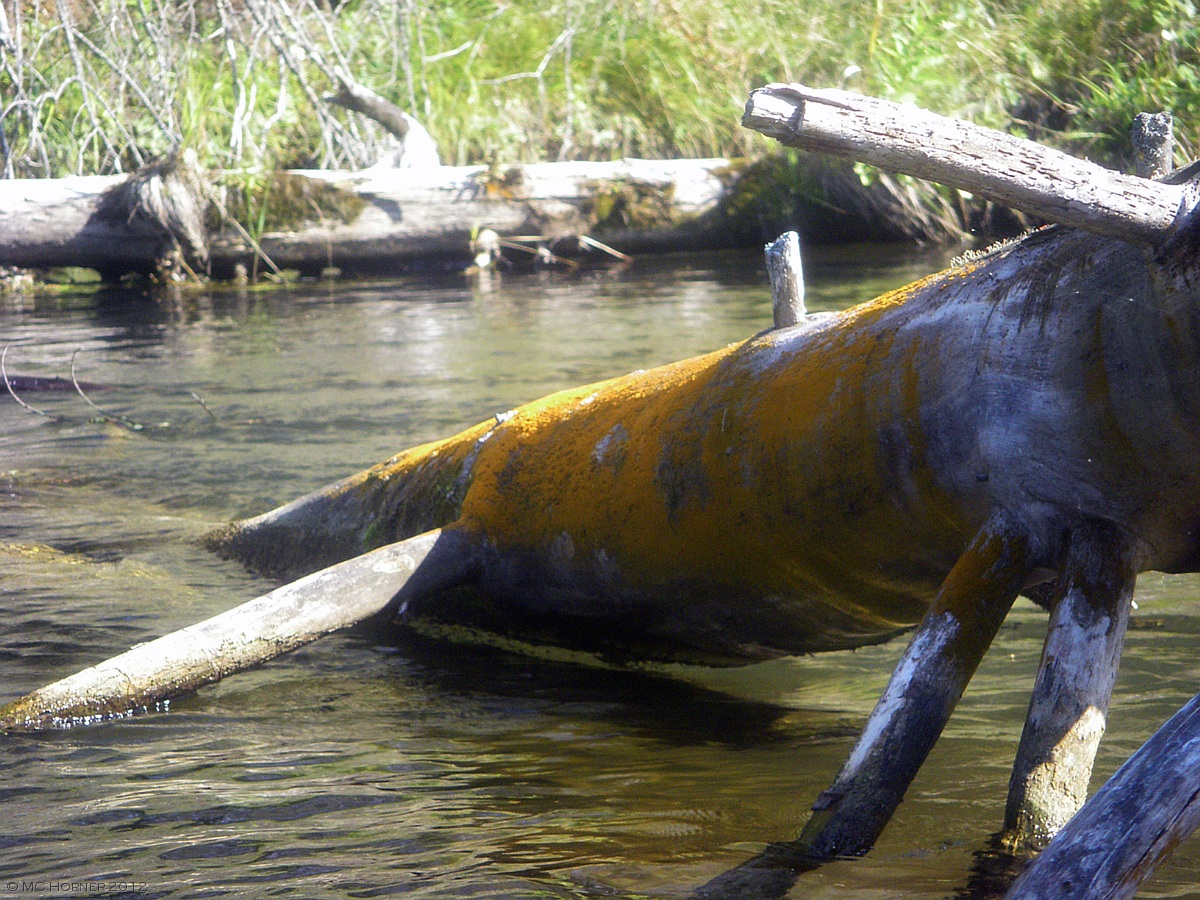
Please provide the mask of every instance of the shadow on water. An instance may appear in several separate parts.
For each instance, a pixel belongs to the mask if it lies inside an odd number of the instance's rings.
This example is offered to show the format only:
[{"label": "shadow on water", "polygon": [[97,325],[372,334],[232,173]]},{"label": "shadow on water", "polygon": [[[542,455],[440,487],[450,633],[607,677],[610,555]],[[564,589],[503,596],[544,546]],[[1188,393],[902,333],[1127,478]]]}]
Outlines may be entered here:
[{"label": "shadow on water", "polygon": [[[758,854],[707,882],[690,895],[689,900],[777,900],[787,895],[802,875],[813,872],[830,861],[811,857],[793,843],[769,844]],[[1001,900],[1026,864],[1028,859],[1014,856],[999,847],[999,835],[992,835],[986,847],[973,852],[973,862],[967,884],[952,895],[952,900]]]},{"label": "shadow on water", "polygon": [[731,750],[748,749],[786,742],[820,741],[843,738],[853,732],[848,726],[837,724],[827,712],[811,712],[738,697],[654,671],[542,659],[491,647],[426,637],[404,627],[385,622],[376,622],[355,628],[357,638],[392,648],[405,663],[407,682],[442,695],[498,699],[570,708],[573,715],[605,722],[639,733],[671,747],[717,745]]}]

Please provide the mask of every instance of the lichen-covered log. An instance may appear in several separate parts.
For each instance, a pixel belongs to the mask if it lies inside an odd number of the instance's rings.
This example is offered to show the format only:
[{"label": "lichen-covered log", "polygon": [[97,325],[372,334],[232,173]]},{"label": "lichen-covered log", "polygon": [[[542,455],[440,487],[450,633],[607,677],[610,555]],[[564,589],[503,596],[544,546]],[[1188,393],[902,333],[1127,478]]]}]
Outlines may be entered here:
[{"label": "lichen-covered log", "polygon": [[515,614],[526,606],[607,625],[581,631],[611,648],[630,638],[663,654],[732,661],[878,641],[918,622],[947,571],[996,506],[1019,506],[1048,572],[1056,570],[1061,536],[1083,519],[1117,520],[1154,549],[1147,566],[1185,570],[1198,557],[1192,525],[1198,504],[1189,422],[1198,410],[1178,399],[1199,396],[1196,348],[1177,331],[1193,302],[1176,267],[1151,261],[1129,244],[1065,230],[1051,230],[843,314],[768,333],[707,356],[557,394],[489,420],[453,438],[404,453],[374,470],[225,531],[217,542],[230,553],[291,571],[455,520],[486,534],[497,556],[489,610]]}]

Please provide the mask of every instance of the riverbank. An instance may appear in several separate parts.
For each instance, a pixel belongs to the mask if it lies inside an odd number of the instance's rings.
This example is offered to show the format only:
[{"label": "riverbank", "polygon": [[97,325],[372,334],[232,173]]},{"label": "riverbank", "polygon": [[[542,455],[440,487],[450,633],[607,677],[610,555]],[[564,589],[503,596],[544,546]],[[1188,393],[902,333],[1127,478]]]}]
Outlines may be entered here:
[{"label": "riverbank", "polygon": [[358,171],[395,152],[396,136],[353,103],[348,84],[415,113],[443,165],[484,166],[499,179],[514,166],[577,160],[722,158],[751,175],[728,204],[721,232],[729,244],[751,245],[794,227],[812,241],[899,240],[933,243],[1005,236],[1025,224],[959,193],[859,166],[835,164],[778,148],[738,124],[748,90],[774,80],[843,86],[1035,138],[1119,169],[1130,170],[1129,123],[1138,111],[1169,109],[1176,114],[1176,162],[1200,153],[1200,29],[1191,0],[1019,3],[973,0],[854,3],[771,4],[547,0],[512,5],[466,0],[447,3],[303,0],[149,0],[134,7],[107,0],[77,0],[52,7],[17,5],[10,21],[0,20],[0,52],[12,99],[0,118],[5,177],[32,178],[128,173],[184,150],[218,179],[229,226],[250,246],[279,231],[277,173],[291,168]]},{"label": "riverbank", "polygon": [[748,91],[772,80],[840,87],[1021,133],[1120,168],[1131,162],[1127,134],[1134,113],[1167,109],[1185,126],[1177,135],[1180,162],[1200,152],[1200,29],[1191,0],[1049,0],[941,0],[795,4],[541,0],[511,4],[473,0],[384,2],[380,0],[152,0],[132,5],[106,0],[77,0],[63,5],[18,4],[0,31],[8,102],[2,117],[5,176],[34,178],[130,172],[180,146],[193,149],[205,169],[361,168],[375,162],[390,143],[382,127],[331,102],[345,73],[415,115],[430,130],[445,165],[506,164],[574,159],[758,157],[769,145],[737,125]]}]

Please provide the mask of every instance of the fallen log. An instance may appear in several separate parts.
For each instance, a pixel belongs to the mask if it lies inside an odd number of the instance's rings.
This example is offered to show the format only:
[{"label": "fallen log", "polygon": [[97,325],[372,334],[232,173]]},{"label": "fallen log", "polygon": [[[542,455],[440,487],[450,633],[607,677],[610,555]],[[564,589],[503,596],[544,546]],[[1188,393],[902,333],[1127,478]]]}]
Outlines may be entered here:
[{"label": "fallen log", "polygon": [[209,619],[138,646],[122,654],[30,694],[0,710],[0,731],[28,731],[105,721],[155,709],[171,699],[381,613],[404,602],[407,590],[419,593],[460,583],[469,577],[473,561],[463,542],[453,533],[434,530],[317,572]]},{"label": "fallen log", "polygon": [[[734,170],[728,160],[625,160],[614,162],[538,163],[497,168],[444,166],[414,169],[373,168],[356,174],[311,170],[290,172],[290,176],[322,184],[357,198],[352,218],[308,224],[297,231],[269,231],[258,239],[263,251],[280,267],[305,270],[328,265],[359,272],[385,270],[416,261],[469,261],[471,238],[485,227],[502,237],[540,235],[566,253],[580,236],[591,236],[625,254],[704,249],[722,246],[722,235],[712,216],[728,189]],[[210,241],[214,271],[252,262],[252,248],[235,236],[227,235]]]},{"label": "fallen log", "polygon": [[[0,180],[0,267],[43,268],[77,266],[95,269],[109,279],[129,271],[156,273],[183,250],[200,266],[208,256],[190,177],[176,178],[172,166],[157,165],[136,176],[88,176],[43,180],[16,179]],[[181,210],[186,220],[166,212],[166,197],[172,198],[174,209]]]},{"label": "fallen log", "polygon": [[[276,266],[314,274],[330,266],[358,272],[394,271],[408,264],[450,260],[463,265],[469,262],[471,237],[486,227],[503,237],[541,235],[560,252],[588,252],[586,245],[572,250],[572,242],[589,236],[626,253],[663,252],[721,247],[729,240],[726,226],[714,213],[736,178],[736,168],[726,160],[627,160],[612,162],[541,163],[494,168],[475,166],[376,167],[356,173],[313,170],[283,173],[270,180],[259,200],[271,214],[256,244],[211,213],[203,241],[185,242],[184,250],[205,250],[191,255],[190,264],[227,279],[240,267],[251,270],[260,252]],[[110,199],[126,190],[127,177],[106,177],[0,181],[0,266],[35,268],[78,266],[94,268],[109,276],[128,271],[153,273],[179,242],[159,223],[129,214],[129,204],[114,209]]]},{"label": "fallen log", "polygon": [[[358,572],[378,547],[401,547],[435,530],[452,535],[459,568],[418,564],[395,610],[403,622],[442,622],[572,647],[608,657],[736,664],[784,655],[862,646],[920,625],[845,766],[790,851],[809,862],[866,852],[893,814],[1018,591],[1051,582],[1059,634],[1051,640],[1017,774],[1017,823],[1051,821],[1025,805],[1048,799],[1033,775],[1052,734],[1080,739],[1070,762],[1050,764],[1070,788],[1049,806],[1059,817],[1092,753],[1095,728],[1078,728],[1070,709],[1104,706],[1119,645],[1123,605],[1136,573],[1200,571],[1200,457],[1200,336],[1184,325],[1200,316],[1200,215],[1195,178],[1178,192],[1188,207],[1162,234],[1131,224],[1123,240],[1068,228],[1049,228],[839,315],[810,317],[702,357],[556,394],[497,416],[448,439],[410,449],[371,469],[211,536],[212,548],[264,570],[293,575],[353,558]],[[1048,658],[1082,659],[1092,648],[1103,658],[1064,695]],[[3,721],[68,723],[71,704],[58,713],[39,699],[34,717],[26,700],[0,712]],[[108,710],[145,704],[144,693],[124,697],[94,677]],[[66,690],[43,695],[74,704],[89,678]]]}]

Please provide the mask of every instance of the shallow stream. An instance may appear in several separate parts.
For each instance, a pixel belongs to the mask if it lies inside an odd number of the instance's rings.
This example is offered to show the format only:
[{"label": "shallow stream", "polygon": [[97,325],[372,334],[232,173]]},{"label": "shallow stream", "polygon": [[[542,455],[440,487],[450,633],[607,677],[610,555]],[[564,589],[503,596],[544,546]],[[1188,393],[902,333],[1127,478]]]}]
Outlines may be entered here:
[{"label": "shallow stream", "polygon": [[[0,891],[13,895],[369,897],[400,894],[423,898],[680,896],[773,841],[795,837],[811,802],[837,772],[904,643],[730,670],[682,669],[666,675],[601,671],[423,639],[397,630],[362,630],[333,637],[171,704],[168,713],[49,734],[0,737]],[[73,391],[25,395],[43,416],[0,397],[0,700],[7,700],[155,636],[215,614],[274,586],[200,550],[196,536],[230,518],[260,512],[420,442],[437,438],[551,391],[693,355],[750,335],[770,322],[769,290],[757,255],[637,261],[628,268],[496,277],[485,283],[458,275],[158,298],[118,290],[0,302],[0,339],[10,374],[69,377],[72,362],[94,408]],[[1007,781],[1044,632],[1045,614],[1019,600],[936,749],[872,855],[803,875],[790,896],[809,898],[990,897],[977,856],[1001,821]],[[1094,786],[1200,687],[1200,578],[1143,576]],[[806,260],[810,309],[840,309],[939,268],[946,260],[878,247],[824,252]],[[1141,892],[1145,897],[1200,897],[1200,841],[1191,840]]]}]

